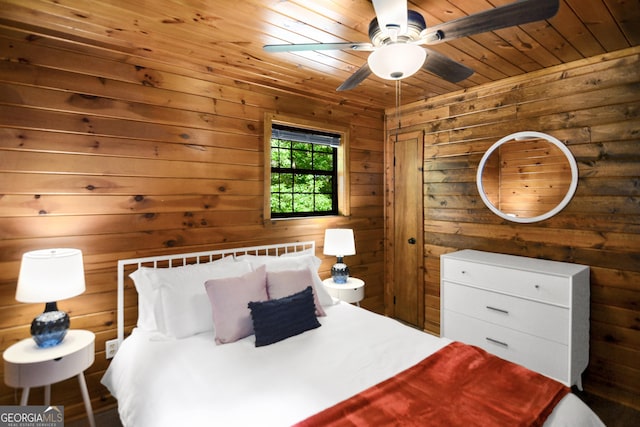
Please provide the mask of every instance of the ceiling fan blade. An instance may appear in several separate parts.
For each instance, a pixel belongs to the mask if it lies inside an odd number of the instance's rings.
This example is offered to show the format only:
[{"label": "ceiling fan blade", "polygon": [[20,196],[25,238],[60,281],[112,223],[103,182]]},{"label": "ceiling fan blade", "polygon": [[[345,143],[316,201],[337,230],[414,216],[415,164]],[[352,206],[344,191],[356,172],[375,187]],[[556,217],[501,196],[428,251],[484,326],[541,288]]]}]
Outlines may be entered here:
[{"label": "ceiling fan blade", "polygon": [[408,15],[407,0],[372,0],[379,26],[382,31],[386,32],[388,28],[397,28],[397,34],[405,34],[407,31],[407,17]]},{"label": "ceiling fan blade", "polygon": [[492,9],[474,14],[430,27],[423,32],[422,38],[426,44],[433,44],[481,33],[551,18],[557,13],[559,6],[559,0],[519,0],[512,3]]},{"label": "ceiling fan blade", "polygon": [[306,51],[333,50],[339,50],[348,49],[362,51],[374,51],[374,46],[370,43],[346,42],[340,43],[319,43],[297,44],[276,44],[263,46],[263,49],[268,52],[283,52]]},{"label": "ceiling fan blade", "polygon": [[365,62],[363,66],[346,80],[335,90],[338,91],[343,91],[352,89],[359,85],[363,81],[372,73],[367,62]]},{"label": "ceiling fan blade", "polygon": [[423,70],[430,72],[452,83],[457,83],[471,76],[474,72],[474,70],[448,57],[430,49],[427,49],[427,56],[422,67]]}]

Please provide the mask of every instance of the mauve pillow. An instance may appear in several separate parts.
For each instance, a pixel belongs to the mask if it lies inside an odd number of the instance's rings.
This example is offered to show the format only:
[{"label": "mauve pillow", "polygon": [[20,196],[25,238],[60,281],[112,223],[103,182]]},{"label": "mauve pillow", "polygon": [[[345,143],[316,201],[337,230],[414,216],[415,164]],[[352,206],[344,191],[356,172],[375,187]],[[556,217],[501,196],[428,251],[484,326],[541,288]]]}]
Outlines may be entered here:
[{"label": "mauve pillow", "polygon": [[321,326],[315,315],[312,289],[309,285],[302,291],[286,297],[262,302],[250,302],[249,304],[255,332],[255,347],[268,345],[302,333]]},{"label": "mauve pillow", "polygon": [[268,301],[266,286],[266,269],[263,265],[256,270],[241,276],[208,280],[205,284],[206,291],[210,301],[215,329],[215,340],[217,344],[231,343],[254,333],[250,310],[248,306],[249,302],[256,301]]},{"label": "mauve pillow", "polygon": [[309,286],[311,286],[313,294],[313,298],[315,306],[315,314],[318,316],[325,316],[326,314],[322,307],[321,303],[319,302],[313,279],[311,272],[307,267],[302,269],[277,271],[267,271],[267,292],[270,299],[276,299],[285,297],[294,294],[303,290]]},{"label": "mauve pillow", "polygon": [[238,260],[245,260],[252,264],[254,269],[261,265],[266,265],[268,272],[288,270],[294,270],[304,268],[309,268],[313,277],[315,292],[322,306],[329,306],[334,304],[334,301],[326,289],[318,274],[318,269],[322,261],[317,256],[307,255],[281,257],[243,255],[236,258]]}]

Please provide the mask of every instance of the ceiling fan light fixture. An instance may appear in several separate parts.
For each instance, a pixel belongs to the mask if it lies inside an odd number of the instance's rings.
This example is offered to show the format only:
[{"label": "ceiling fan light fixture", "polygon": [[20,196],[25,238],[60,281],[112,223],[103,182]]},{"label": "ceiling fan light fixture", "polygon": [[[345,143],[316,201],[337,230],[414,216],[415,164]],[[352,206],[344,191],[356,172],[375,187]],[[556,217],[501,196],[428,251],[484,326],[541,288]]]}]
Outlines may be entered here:
[{"label": "ceiling fan light fixture", "polygon": [[400,80],[411,76],[421,69],[426,58],[426,51],[419,45],[407,43],[397,43],[382,46],[371,53],[368,58],[368,63],[369,67],[374,74],[379,77],[388,80]]}]

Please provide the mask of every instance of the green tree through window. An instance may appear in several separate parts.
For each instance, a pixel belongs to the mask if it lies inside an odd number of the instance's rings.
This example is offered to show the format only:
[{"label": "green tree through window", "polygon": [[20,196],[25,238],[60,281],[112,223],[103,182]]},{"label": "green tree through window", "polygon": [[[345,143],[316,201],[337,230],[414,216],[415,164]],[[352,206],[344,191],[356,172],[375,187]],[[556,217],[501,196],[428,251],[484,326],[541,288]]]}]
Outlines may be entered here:
[{"label": "green tree through window", "polygon": [[[334,140],[340,136],[299,129],[294,129],[274,126],[271,142],[271,215],[276,218],[302,216],[334,215],[338,213],[337,192],[337,147],[323,142],[314,142],[301,141],[297,139],[306,139],[313,140],[313,135],[325,136],[330,135]],[[277,133],[275,130],[285,130]]]}]

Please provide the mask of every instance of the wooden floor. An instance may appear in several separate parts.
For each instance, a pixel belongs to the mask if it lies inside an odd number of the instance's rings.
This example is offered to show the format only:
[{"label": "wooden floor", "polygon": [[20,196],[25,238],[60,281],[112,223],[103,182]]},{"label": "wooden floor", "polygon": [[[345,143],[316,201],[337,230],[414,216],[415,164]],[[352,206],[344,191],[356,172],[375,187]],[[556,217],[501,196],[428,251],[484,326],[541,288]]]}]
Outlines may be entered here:
[{"label": "wooden floor", "polygon": [[[122,427],[118,416],[117,409],[113,409],[108,411],[94,414],[96,425],[96,427]],[[88,420],[85,417],[84,419],[74,420],[76,421],[65,422],[65,427],[85,427],[89,426]]]},{"label": "wooden floor", "polygon": [[[635,427],[640,426],[640,412],[630,408],[585,392],[579,392],[574,390],[574,393],[580,397],[601,419],[607,427]],[[96,414],[96,427],[122,427],[116,409]],[[88,426],[87,419],[82,419],[66,423],[66,427],[83,427]]]},{"label": "wooden floor", "polygon": [[573,392],[581,398],[600,418],[607,427],[631,427],[640,426],[640,412],[630,407],[622,405],[589,393],[573,390]]}]

